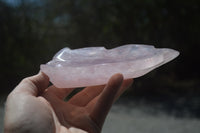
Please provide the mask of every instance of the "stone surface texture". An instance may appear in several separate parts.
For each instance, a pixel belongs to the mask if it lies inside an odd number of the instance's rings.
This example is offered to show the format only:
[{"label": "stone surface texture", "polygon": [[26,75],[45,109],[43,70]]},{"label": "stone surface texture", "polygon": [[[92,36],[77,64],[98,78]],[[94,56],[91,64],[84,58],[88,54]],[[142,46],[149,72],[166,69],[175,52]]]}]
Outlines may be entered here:
[{"label": "stone surface texture", "polygon": [[130,45],[125,45],[111,49],[106,49],[103,47],[89,47],[71,50],[70,48],[63,48],[55,55],[51,61],[46,64],[41,64],[41,71],[48,75],[51,81],[56,87],[61,88],[70,88],[90,86],[106,84],[108,80],[113,74],[118,73],[122,73],[125,79],[134,78],[140,77],[158,67],[172,60],[178,56],[179,52],[175,50],[167,48],[156,48],[151,45],[146,45],[128,44]]}]

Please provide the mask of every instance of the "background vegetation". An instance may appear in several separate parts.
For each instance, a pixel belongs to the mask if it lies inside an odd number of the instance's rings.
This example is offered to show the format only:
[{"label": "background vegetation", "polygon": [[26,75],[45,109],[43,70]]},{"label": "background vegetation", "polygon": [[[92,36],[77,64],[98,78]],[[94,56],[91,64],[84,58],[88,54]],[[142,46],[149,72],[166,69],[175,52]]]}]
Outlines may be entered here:
[{"label": "background vegetation", "polygon": [[200,116],[197,112],[200,110],[200,76],[200,61],[199,57],[200,41],[200,0],[175,0],[171,1],[167,0],[64,0],[60,1],[52,0],[0,0],[0,51],[1,63],[0,68],[1,94],[8,94],[23,78],[34,74],[38,72],[40,65],[50,60],[57,51],[64,47],[76,48],[94,46],[103,46],[110,48],[130,43],[155,45],[157,47],[166,47],[175,49],[180,51],[180,56],[175,60],[167,64],[140,78],[136,79],[132,88],[123,96],[128,97],[132,97],[136,100],[144,99],[148,103],[152,103],[161,102],[167,106],[164,110],[170,111],[171,108],[176,108],[179,115],[181,110],[186,109],[193,112],[193,116]]}]

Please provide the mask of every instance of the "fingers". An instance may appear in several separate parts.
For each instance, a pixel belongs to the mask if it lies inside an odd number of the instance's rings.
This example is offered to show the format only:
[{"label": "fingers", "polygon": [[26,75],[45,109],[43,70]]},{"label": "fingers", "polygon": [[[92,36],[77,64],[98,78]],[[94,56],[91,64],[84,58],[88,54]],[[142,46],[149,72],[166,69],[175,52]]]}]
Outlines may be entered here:
[{"label": "fingers", "polygon": [[41,72],[37,73],[39,74],[23,79],[20,83],[13,91],[13,93],[17,93],[18,92],[22,94],[27,94],[31,95],[36,96],[40,95],[48,86],[49,84],[49,80],[48,76]]},{"label": "fingers", "polygon": [[128,88],[132,85],[133,81],[133,79],[126,79],[128,80],[124,80],[122,84],[115,97],[115,100],[113,101],[116,101]]},{"label": "fingers", "polygon": [[111,107],[117,93],[119,88],[120,88],[121,84],[122,84],[123,78],[122,74],[116,74],[111,77],[103,91],[99,97],[99,98],[90,115],[90,117],[96,122],[97,126],[98,124],[101,128],[107,115],[109,110],[110,110]]},{"label": "fingers", "polygon": [[[128,80],[124,80],[120,88],[115,96],[114,101],[116,101],[123,93],[123,92],[127,90],[127,88],[128,88],[132,85],[133,81],[133,79],[126,79]],[[97,102],[100,96],[99,94],[98,96],[97,96],[90,101],[86,106],[87,111],[90,113],[93,109]]]},{"label": "fingers", "polygon": [[58,88],[53,85],[49,87],[48,88],[45,93],[48,94],[52,93],[51,94],[51,95],[55,95],[57,97],[61,100],[63,100],[76,88]]},{"label": "fingers", "polygon": [[79,106],[84,106],[88,104],[91,100],[100,94],[105,86],[106,85],[99,85],[101,86],[96,86],[88,87],[84,89],[80,92],[74,96],[69,100],[69,103]]}]

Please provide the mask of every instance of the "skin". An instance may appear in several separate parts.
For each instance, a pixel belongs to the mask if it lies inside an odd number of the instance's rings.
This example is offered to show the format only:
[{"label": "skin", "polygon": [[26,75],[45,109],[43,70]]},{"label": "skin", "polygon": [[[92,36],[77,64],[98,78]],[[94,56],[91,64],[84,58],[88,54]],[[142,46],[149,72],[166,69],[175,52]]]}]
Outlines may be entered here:
[{"label": "skin", "polygon": [[133,81],[132,79],[124,80],[122,74],[116,74],[111,77],[106,85],[87,87],[80,92],[75,95],[68,101],[64,101],[64,98],[68,96],[75,88],[57,88],[54,86],[49,86],[49,78],[45,74],[40,72],[40,73],[34,76],[23,79],[19,85],[10,93],[7,99],[5,112],[4,131],[6,133],[83,133],[87,132],[92,133],[100,133],[104,122],[107,115],[114,101],[131,85]]}]

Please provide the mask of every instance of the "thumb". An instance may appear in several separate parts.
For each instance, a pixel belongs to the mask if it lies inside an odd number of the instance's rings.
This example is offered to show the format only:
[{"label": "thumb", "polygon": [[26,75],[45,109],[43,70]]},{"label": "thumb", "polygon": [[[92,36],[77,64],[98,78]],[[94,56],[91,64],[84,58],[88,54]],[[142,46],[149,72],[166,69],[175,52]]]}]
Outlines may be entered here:
[{"label": "thumb", "polygon": [[19,84],[13,91],[15,93],[22,93],[31,95],[36,96],[40,95],[48,86],[49,84],[49,80],[48,76],[41,72],[37,73],[39,74],[29,77],[28,77],[22,80]]}]

